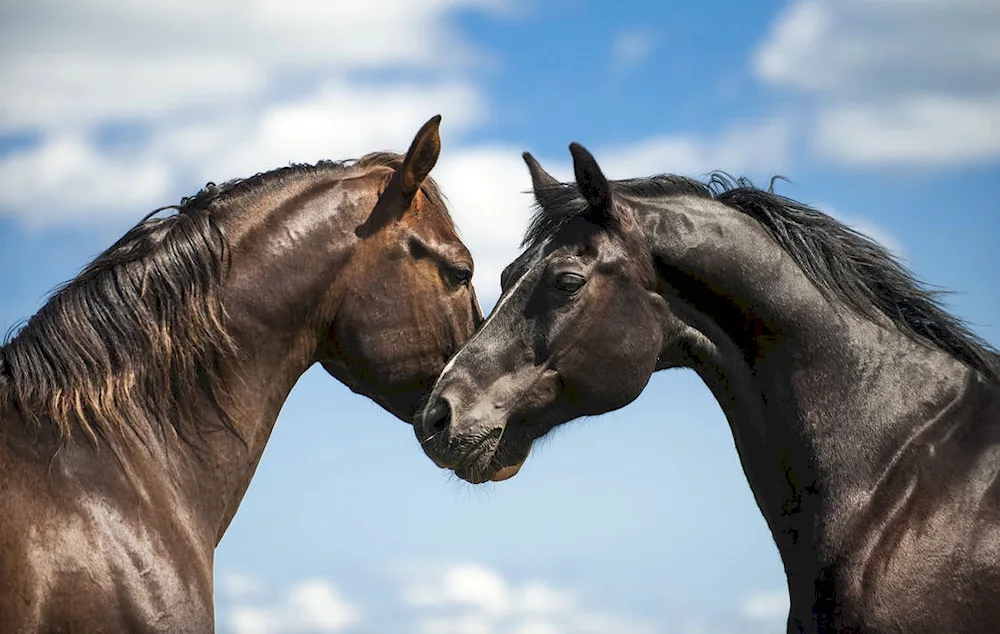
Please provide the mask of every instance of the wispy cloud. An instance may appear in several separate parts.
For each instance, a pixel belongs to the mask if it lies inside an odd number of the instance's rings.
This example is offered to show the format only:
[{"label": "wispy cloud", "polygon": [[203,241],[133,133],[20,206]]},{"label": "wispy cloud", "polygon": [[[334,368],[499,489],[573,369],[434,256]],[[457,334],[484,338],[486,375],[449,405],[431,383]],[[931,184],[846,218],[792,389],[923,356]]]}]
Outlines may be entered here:
[{"label": "wispy cloud", "polygon": [[379,601],[384,610],[362,609],[363,601],[348,602],[328,578],[314,577],[292,584],[276,596],[270,585],[250,574],[222,575],[218,586],[218,604],[227,608],[220,610],[219,630],[233,634],[277,634],[370,631],[389,631],[408,634],[658,634],[669,630],[647,619],[618,615],[583,600],[574,592],[538,578],[514,584],[498,571],[476,562],[414,566],[392,574],[381,586]]},{"label": "wispy cloud", "polygon": [[719,169],[739,173],[749,172],[765,176],[778,172],[787,164],[792,127],[790,121],[777,118],[732,125],[714,134],[673,133],[654,136],[635,142],[602,149],[598,159],[611,178],[625,178],[664,173],[696,175]]},{"label": "wispy cloud", "polygon": [[651,633],[658,630],[648,623],[605,613],[582,604],[574,594],[537,579],[513,585],[498,572],[480,564],[460,563],[425,570],[412,574],[406,582],[401,596],[405,603],[419,610],[417,631],[423,634],[573,634]]},{"label": "wispy cloud", "polygon": [[655,38],[649,30],[636,29],[618,33],[612,42],[611,54],[612,66],[617,72],[623,72],[631,69],[643,63],[653,52],[655,44]]},{"label": "wispy cloud", "polygon": [[920,0],[798,0],[781,12],[751,60],[755,74],[766,83],[807,95],[813,121],[812,146],[819,155],[843,163],[870,166],[895,165],[959,165],[1000,159],[1000,75],[995,71],[1000,62],[1000,12],[991,0],[959,0],[943,3]]},{"label": "wispy cloud", "polygon": [[[210,180],[218,182],[297,162],[352,158],[373,150],[404,150],[418,126],[436,112],[445,115],[445,136],[454,137],[487,117],[487,98],[460,70],[481,59],[475,47],[454,28],[450,13],[459,9],[500,10],[507,0],[421,0],[368,4],[346,12],[335,4],[297,0],[282,4],[264,3],[252,11],[236,0],[182,1],[149,7],[111,6],[99,0],[82,0],[67,7],[55,0],[40,0],[8,14],[0,24],[0,137],[29,133],[37,141],[12,149],[0,157],[0,211],[35,227],[118,215],[136,218]],[[117,125],[136,131],[132,142],[112,146],[102,141],[104,131]],[[366,71],[394,71],[392,80],[364,81]],[[419,79],[406,79],[406,71],[419,73]]]},{"label": "wispy cloud", "polygon": [[232,634],[278,634],[339,632],[347,630],[361,622],[361,614],[356,607],[344,599],[328,580],[321,578],[306,579],[294,584],[276,600],[269,600],[264,594],[265,585],[262,580],[248,575],[228,575],[224,581],[222,591],[234,603],[225,616],[225,622]]},{"label": "wispy cloud", "polygon": [[785,589],[756,593],[749,596],[743,601],[742,614],[747,620],[753,621],[779,624],[784,622],[787,618],[789,609],[789,596]]},{"label": "wispy cloud", "polygon": [[993,95],[984,97],[956,97],[945,95],[915,95],[879,104],[854,104],[832,107],[818,114],[813,147],[822,155],[861,165],[878,165],[890,163],[905,165],[922,165],[944,163],[958,165],[1000,158],[1000,97],[1000,91]]},{"label": "wispy cloud", "polygon": [[371,605],[364,600],[365,593],[358,587],[350,592],[355,598],[348,602],[337,588],[348,584],[318,576],[285,586],[284,591],[254,575],[238,574],[220,575],[218,585],[219,633],[242,634],[308,634],[326,632],[393,632],[399,634],[707,634],[763,633],[781,630],[789,609],[788,593],[782,589],[754,592],[739,600],[700,609],[647,605],[642,613],[618,609],[574,586],[573,581],[532,578],[516,581],[496,569],[478,562],[427,562],[388,569],[371,579],[378,596],[368,595]]},{"label": "wispy cloud", "polygon": [[[16,218],[25,226],[42,229],[62,224],[91,223],[98,219],[138,219],[152,208],[172,203],[209,181],[219,182],[296,162],[352,158],[373,150],[403,150],[420,124],[435,113],[443,113],[443,154],[433,174],[448,196],[461,234],[476,259],[475,285],[486,305],[498,294],[500,270],[515,257],[532,205],[529,176],[519,156],[524,147],[464,144],[461,140],[491,118],[487,93],[449,58],[475,59],[474,46],[455,31],[448,11],[464,8],[496,11],[510,4],[505,0],[418,0],[385,12],[375,5],[345,14],[307,0],[269,17],[242,10],[234,0],[164,4],[154,12],[125,9],[113,13],[99,0],[84,0],[68,10],[46,13],[54,0],[41,0],[0,25],[0,51],[8,62],[0,72],[0,132],[29,128],[40,129],[39,141],[0,155],[0,213]],[[784,160],[790,131],[784,121],[773,120],[728,126],[715,135],[673,131],[593,149],[613,177],[628,177],[668,171],[696,175],[712,169],[777,169]],[[655,46],[653,32],[639,28],[620,32],[611,45],[613,64],[622,69],[643,63]],[[364,81],[358,71],[384,68],[421,70],[421,80]],[[102,143],[101,129],[126,122],[141,133],[126,145]],[[545,163],[559,177],[570,179],[568,154]],[[197,40],[199,56],[192,58],[183,43]],[[87,42],[87,55],[78,56],[72,42]],[[291,79],[295,90],[277,89]],[[122,76],[142,79],[123,83]],[[323,38],[309,36],[323,29]]]},{"label": "wispy cloud", "polygon": [[57,0],[38,0],[6,14],[0,26],[0,53],[5,61],[0,70],[0,131],[30,127],[46,130],[94,124],[116,118],[151,121],[182,113],[193,114],[256,106],[283,89],[291,79],[299,88],[363,70],[447,70],[479,60],[476,49],[453,28],[449,13],[466,7],[493,10],[508,4],[502,0],[415,0],[366,3],[347,11],[336,3],[295,0],[259,3],[252,8],[237,0],[160,2],[154,7],[83,0],[67,5]]}]

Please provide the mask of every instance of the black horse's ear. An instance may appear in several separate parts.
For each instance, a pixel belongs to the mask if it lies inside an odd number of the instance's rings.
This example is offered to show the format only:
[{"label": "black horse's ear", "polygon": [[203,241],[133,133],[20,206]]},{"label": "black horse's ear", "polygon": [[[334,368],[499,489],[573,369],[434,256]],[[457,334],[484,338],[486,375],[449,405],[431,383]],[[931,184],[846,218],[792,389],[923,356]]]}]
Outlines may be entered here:
[{"label": "black horse's ear", "polygon": [[439,130],[441,114],[434,116],[423,125],[415,136],[405,156],[403,164],[398,173],[400,178],[400,193],[407,202],[412,200],[435,165],[440,155],[441,145]]},{"label": "black horse's ear", "polygon": [[531,176],[533,191],[536,201],[543,210],[549,209],[554,194],[563,188],[563,184],[543,169],[539,162],[528,152],[524,152],[522,156]]},{"label": "black horse's ear", "polygon": [[523,152],[522,157],[527,166],[531,176],[532,184],[535,189],[555,187],[561,184],[558,180],[542,168],[539,162],[528,152]]},{"label": "black horse's ear", "polygon": [[574,162],[574,171],[578,189],[588,205],[587,217],[592,221],[602,226],[611,226],[619,221],[613,200],[609,182],[591,153],[581,145],[574,142],[569,147]]}]

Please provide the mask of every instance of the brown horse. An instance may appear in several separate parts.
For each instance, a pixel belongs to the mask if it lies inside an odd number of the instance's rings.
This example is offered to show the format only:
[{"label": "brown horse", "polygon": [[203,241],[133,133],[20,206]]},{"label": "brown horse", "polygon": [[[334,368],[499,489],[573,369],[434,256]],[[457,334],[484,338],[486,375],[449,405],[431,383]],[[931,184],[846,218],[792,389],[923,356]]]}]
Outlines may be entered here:
[{"label": "brown horse", "polygon": [[204,189],[183,201],[169,217],[147,217],[55,294],[0,351],[0,625],[4,632],[209,632],[213,630],[213,553],[241,502],[282,405],[299,376],[317,361],[333,376],[408,422],[446,361],[471,334],[482,318],[471,284],[472,261],[429,174],[441,151],[437,116],[418,132],[406,156],[376,152],[356,161],[293,166]]},{"label": "brown horse", "polygon": [[1000,355],[939,306],[934,297],[879,245],[813,208],[718,174],[707,184],[674,175],[609,182],[586,149],[573,144],[576,186],[557,183],[527,154],[539,210],[527,235],[525,252],[504,271],[502,297],[483,326],[446,367],[414,429],[429,456],[471,482],[514,476],[536,439],[568,420],[624,407],[639,395],[655,370],[693,367],[713,392],[727,416],[746,476],[783,559],[791,599],[788,632],[923,633],[994,633],[1000,630]]}]

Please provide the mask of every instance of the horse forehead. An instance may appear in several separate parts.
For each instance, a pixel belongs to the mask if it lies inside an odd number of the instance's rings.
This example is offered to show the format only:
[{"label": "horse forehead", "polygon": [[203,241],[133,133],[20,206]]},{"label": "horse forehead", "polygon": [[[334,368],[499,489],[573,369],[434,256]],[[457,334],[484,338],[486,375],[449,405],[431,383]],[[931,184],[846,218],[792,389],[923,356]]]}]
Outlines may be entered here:
[{"label": "horse forehead", "polygon": [[[539,243],[531,246],[523,252],[512,262],[508,266],[504,271],[505,275],[509,274],[510,280],[509,286],[514,287],[545,259],[546,253],[546,249],[551,243],[551,238],[547,238]],[[509,293],[505,293],[500,298],[507,294]]]}]

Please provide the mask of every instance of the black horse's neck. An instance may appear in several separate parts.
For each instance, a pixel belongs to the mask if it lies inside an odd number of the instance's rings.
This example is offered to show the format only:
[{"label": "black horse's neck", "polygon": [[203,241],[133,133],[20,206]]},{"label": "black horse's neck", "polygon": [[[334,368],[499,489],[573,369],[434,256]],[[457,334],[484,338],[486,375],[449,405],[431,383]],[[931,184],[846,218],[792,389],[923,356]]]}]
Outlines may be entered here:
[{"label": "black horse's neck", "polygon": [[[945,409],[974,371],[944,352],[904,336],[888,318],[861,316],[816,287],[799,266],[754,219],[719,202],[697,197],[672,197],[639,208],[658,271],[661,291],[674,314],[688,326],[678,354],[661,360],[661,367],[686,366],[694,368],[710,387],[728,417],[743,466],[759,506],[769,524],[790,575],[805,560],[820,566],[836,561],[861,512],[885,475],[885,468],[909,443],[935,409]],[[912,399],[912,385],[920,385],[922,400]]]}]

